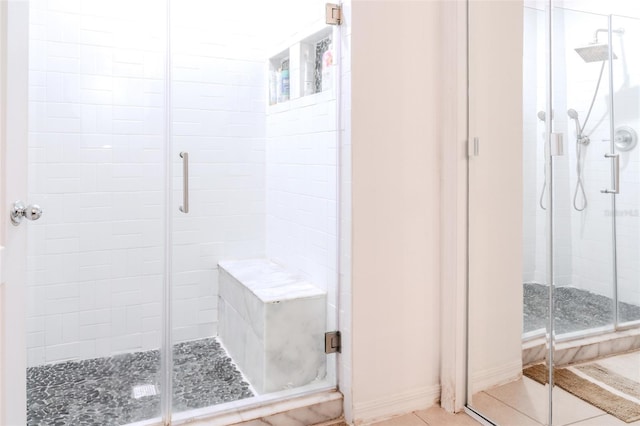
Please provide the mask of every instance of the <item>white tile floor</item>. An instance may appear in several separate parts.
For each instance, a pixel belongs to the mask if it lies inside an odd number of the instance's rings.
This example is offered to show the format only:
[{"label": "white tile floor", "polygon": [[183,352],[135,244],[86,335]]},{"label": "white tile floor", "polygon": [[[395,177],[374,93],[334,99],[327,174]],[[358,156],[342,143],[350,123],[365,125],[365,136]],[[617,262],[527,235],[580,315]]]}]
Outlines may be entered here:
[{"label": "white tile floor", "polygon": [[[500,426],[539,426],[547,424],[548,412],[548,388],[525,377],[517,381],[479,393],[474,396],[470,405]],[[554,390],[554,426],[640,426],[640,421],[626,423],[585,402],[557,387]],[[376,426],[437,426],[441,425],[462,426],[476,426],[480,424],[462,412],[456,415],[449,414],[439,407],[434,407],[428,410],[418,411],[410,414],[374,424]],[[640,383],[640,351],[598,360],[598,364]]]},{"label": "white tile floor", "polygon": [[459,426],[478,426],[478,423],[465,414],[461,413],[455,415],[448,413],[439,407],[433,407],[427,410],[417,411],[416,412],[384,421],[375,423],[371,426],[423,426],[427,425],[432,426],[444,425]]},{"label": "white tile floor", "polygon": [[[548,403],[547,388],[527,378],[474,395],[472,406],[499,425],[504,426],[540,426],[546,424]],[[554,388],[554,426],[640,426],[640,422],[626,423],[579,399],[559,388]],[[442,425],[461,426],[476,426],[480,424],[464,413],[453,415],[446,412],[439,407],[434,407],[428,410],[418,411],[410,414],[373,424],[372,426],[438,426]]]}]

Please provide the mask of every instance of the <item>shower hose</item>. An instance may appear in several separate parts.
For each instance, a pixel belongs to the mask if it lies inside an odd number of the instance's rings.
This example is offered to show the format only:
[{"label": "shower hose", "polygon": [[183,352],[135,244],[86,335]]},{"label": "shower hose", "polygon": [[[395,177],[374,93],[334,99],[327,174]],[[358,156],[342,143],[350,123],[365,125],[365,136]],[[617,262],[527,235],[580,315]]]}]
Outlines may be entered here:
[{"label": "shower hose", "polygon": [[[594,127],[588,135],[584,135],[584,130],[591,114],[599,89],[605,66],[605,61],[602,61],[602,64],[598,79],[592,100],[584,122],[580,128],[580,132],[576,136],[576,168],[577,180],[573,200],[573,206],[576,211],[583,211],[587,205],[587,199],[582,175],[583,171],[583,147],[586,147],[586,144],[590,135],[595,129]],[[544,203],[544,198],[547,184],[546,179],[547,165],[545,160],[544,167],[544,174],[545,178],[539,200],[539,204],[542,209],[546,210]],[[582,202],[579,207],[578,198],[581,194]]]}]

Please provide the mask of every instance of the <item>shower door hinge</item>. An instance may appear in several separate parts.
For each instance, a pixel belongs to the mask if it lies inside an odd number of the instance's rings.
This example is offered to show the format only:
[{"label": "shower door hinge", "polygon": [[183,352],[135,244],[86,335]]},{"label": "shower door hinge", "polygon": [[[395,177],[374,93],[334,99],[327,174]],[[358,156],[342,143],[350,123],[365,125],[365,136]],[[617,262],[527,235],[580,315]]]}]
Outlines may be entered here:
[{"label": "shower door hinge", "polygon": [[326,3],[326,25],[340,25],[342,22],[342,7],[338,4]]},{"label": "shower door hinge", "polygon": [[477,157],[479,156],[480,146],[480,141],[479,137],[474,137],[473,140],[468,140],[467,143],[468,157]]},{"label": "shower door hinge", "polygon": [[330,332],[325,332],[325,353],[328,354],[333,353],[337,353],[335,352],[341,353],[341,333],[338,331],[334,331]]}]

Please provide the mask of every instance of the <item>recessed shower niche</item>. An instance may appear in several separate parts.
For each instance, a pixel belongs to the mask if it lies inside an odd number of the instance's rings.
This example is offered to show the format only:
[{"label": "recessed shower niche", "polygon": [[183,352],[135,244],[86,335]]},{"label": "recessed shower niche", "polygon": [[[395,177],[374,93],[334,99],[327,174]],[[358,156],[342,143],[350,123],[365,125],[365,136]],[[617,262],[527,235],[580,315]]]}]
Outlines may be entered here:
[{"label": "recessed shower niche", "polygon": [[273,56],[269,60],[269,104],[272,105],[301,97],[332,90],[333,81],[333,69],[335,50],[333,46],[331,28],[325,28],[307,36]]}]

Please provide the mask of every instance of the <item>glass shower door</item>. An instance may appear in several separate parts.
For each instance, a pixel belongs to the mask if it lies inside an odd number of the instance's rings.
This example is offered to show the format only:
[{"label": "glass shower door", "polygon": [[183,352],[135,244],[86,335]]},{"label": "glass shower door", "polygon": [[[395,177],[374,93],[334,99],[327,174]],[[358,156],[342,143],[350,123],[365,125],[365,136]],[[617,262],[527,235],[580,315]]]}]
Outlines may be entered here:
[{"label": "glass shower door", "polygon": [[[513,398],[522,393],[530,394],[529,385],[522,380],[523,349],[522,344],[523,308],[522,267],[521,259],[523,222],[522,173],[521,165],[523,154],[522,136],[523,122],[522,81],[523,69],[522,58],[523,44],[521,25],[523,18],[522,4],[516,2],[470,1],[468,5],[468,94],[469,98],[468,225],[468,330],[467,404],[473,410],[494,421],[509,423],[493,410],[496,399]],[[544,419],[547,413],[545,388],[540,388],[535,393],[536,414]],[[508,56],[502,52],[514,52]]]},{"label": "glass shower door", "polygon": [[555,324],[554,335],[559,339],[569,339],[613,329],[615,321],[615,287],[616,279],[614,234],[615,190],[612,176],[618,160],[610,136],[610,76],[607,45],[608,17],[600,15],[553,7],[552,30],[553,133],[563,138],[563,153],[552,157],[553,169],[552,185],[553,191],[553,278],[555,306]]},{"label": "glass shower door", "polygon": [[33,216],[34,207],[28,207],[20,226],[26,235],[27,289],[27,377],[26,402],[27,424],[121,424],[161,417],[160,396],[166,389],[160,373],[163,320],[162,302],[165,277],[166,186],[165,181],[165,64],[166,13],[154,0],[98,2],[29,2],[29,39],[28,92],[29,125],[28,150],[24,165],[28,172],[28,191],[22,197],[25,205],[39,204],[43,212],[39,219]]},{"label": "glass shower door", "polygon": [[613,38],[614,53],[619,57],[613,61],[613,91],[613,146],[614,152],[620,156],[620,192],[616,197],[616,209],[615,213],[616,231],[618,320],[618,327],[639,326],[640,317],[640,272],[638,260],[640,256],[640,219],[639,198],[640,190],[638,178],[639,152],[637,144],[637,136],[640,129],[640,96],[639,65],[631,47],[640,42],[640,34],[638,30],[640,19],[611,15],[611,29],[624,30],[623,37],[616,32]]},{"label": "glass shower door", "polygon": [[[266,31],[275,19],[247,18],[245,2],[228,2],[222,15],[219,3],[203,14],[206,2],[182,1],[159,5],[149,0],[108,2],[30,2],[22,28],[30,27],[21,50],[31,52],[18,74],[28,76],[29,139],[10,140],[8,152],[24,154],[21,201],[15,211],[23,222],[7,233],[16,248],[10,259],[21,257],[19,237],[27,241],[21,261],[27,276],[26,332],[10,343],[18,345],[26,336],[27,359],[10,365],[27,364],[26,392],[16,392],[22,418],[26,407],[26,424],[128,424],[181,412],[251,397],[257,405],[284,395],[336,388],[336,355],[325,355],[325,331],[336,329],[338,214],[338,87],[339,29],[324,24],[324,7],[312,2],[294,10],[296,33],[284,24]],[[274,297],[272,289],[249,288],[255,260],[262,272],[296,280]],[[262,349],[245,345],[246,360],[225,355],[235,337],[262,331]],[[220,312],[228,306],[243,307],[250,301],[256,309],[245,309],[245,329],[228,330],[224,346],[217,340],[223,327],[236,324],[233,311],[224,319]],[[282,374],[259,382],[243,372],[242,366],[262,365],[263,371],[272,372],[275,359]],[[277,72],[280,77],[277,96],[271,104],[269,77]],[[284,9],[252,1],[255,10],[274,13]],[[211,16],[225,16],[216,33],[211,28]],[[233,279],[223,290],[219,276]],[[35,203],[42,207],[42,217],[37,218]],[[262,313],[262,328],[253,315]]]},{"label": "glass shower door", "polygon": [[[336,328],[337,262],[337,96],[338,28],[325,25],[325,5],[316,1],[274,2],[243,0],[222,3],[193,0],[171,1],[171,129],[173,171],[171,324],[174,389],[172,399],[174,419],[188,418],[192,409],[227,410],[275,399],[274,393],[287,395],[335,386],[335,355],[326,355],[324,333]],[[188,152],[189,212],[184,211],[185,158]]]}]

